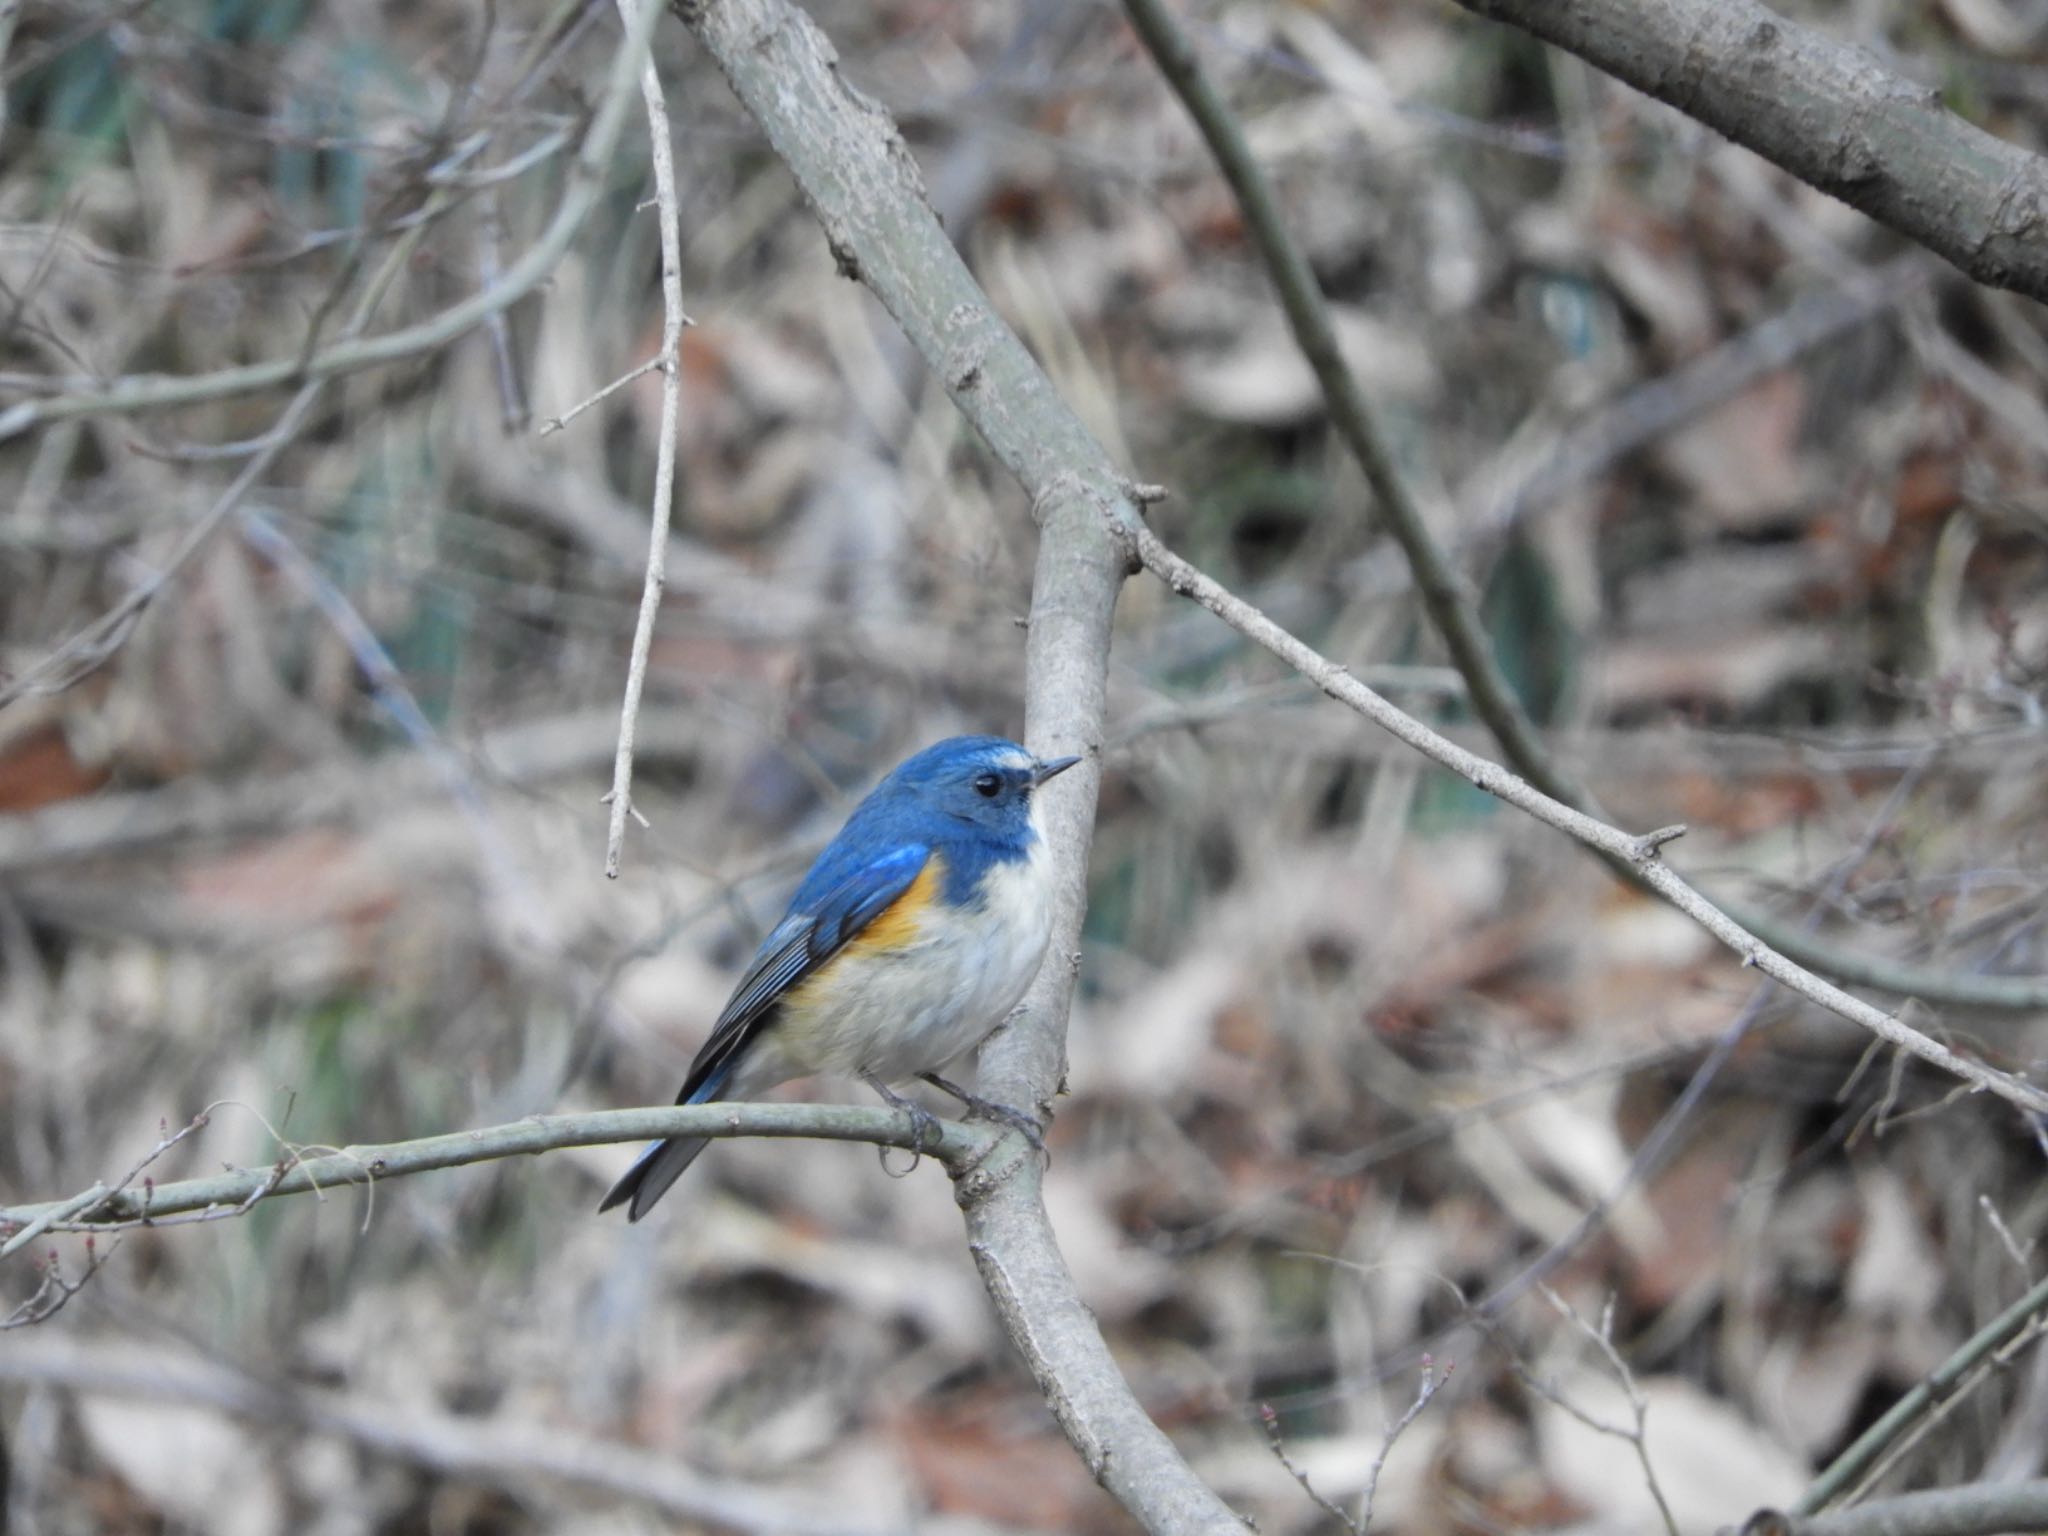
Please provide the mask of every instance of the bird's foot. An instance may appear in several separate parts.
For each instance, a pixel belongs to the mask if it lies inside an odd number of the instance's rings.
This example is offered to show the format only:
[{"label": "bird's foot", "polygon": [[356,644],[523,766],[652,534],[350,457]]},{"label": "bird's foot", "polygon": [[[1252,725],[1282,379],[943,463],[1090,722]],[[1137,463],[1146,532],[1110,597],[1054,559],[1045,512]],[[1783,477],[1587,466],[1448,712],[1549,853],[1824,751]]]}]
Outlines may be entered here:
[{"label": "bird's foot", "polygon": [[1037,1116],[1023,1110],[980,1097],[933,1073],[920,1074],[922,1080],[942,1090],[960,1102],[970,1117],[998,1122],[1017,1130],[1041,1156],[1049,1157],[1045,1143],[1044,1128]]},{"label": "bird's foot", "polygon": [[[910,1121],[913,1161],[906,1173],[916,1168],[917,1161],[928,1147],[935,1147],[943,1136],[943,1128],[937,1116],[916,1101],[897,1093],[880,1079],[871,1076],[864,1079],[888,1106],[905,1114]],[[878,1149],[886,1165],[887,1146]]]}]

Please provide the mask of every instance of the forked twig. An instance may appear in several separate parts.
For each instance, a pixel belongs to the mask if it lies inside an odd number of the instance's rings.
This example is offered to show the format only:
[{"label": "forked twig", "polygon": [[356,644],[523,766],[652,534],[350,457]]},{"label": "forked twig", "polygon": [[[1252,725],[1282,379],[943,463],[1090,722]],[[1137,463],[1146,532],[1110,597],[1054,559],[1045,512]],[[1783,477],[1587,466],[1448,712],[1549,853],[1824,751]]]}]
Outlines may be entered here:
[{"label": "forked twig", "polygon": [[[664,319],[660,353],[653,363],[662,371],[662,406],[645,578],[631,649],[611,788],[605,800],[610,805],[604,873],[614,879],[618,877],[629,816],[646,824],[633,805],[631,795],[635,735],[655,624],[665,584],[665,565],[672,508],[681,383],[678,355],[682,332],[689,320],[682,306],[679,211],[667,110],[658,71],[650,58],[641,70],[641,92],[648,122],[660,239]],[[630,29],[633,21],[633,0],[616,0]],[[661,10],[661,0],[639,0],[647,10]]]}]

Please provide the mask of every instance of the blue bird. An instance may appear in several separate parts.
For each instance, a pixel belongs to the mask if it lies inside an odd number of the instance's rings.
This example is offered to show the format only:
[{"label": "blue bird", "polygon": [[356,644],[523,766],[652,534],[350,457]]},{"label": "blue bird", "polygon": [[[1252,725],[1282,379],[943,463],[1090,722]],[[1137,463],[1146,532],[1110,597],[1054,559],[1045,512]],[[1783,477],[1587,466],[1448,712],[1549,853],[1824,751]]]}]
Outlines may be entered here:
[{"label": "blue bird", "polygon": [[[1040,760],[1014,741],[986,735],[943,740],[902,762],[862,801],[801,882],[784,916],[767,935],[692,1064],[678,1104],[749,1098],[791,1078],[832,1071],[856,1073],[893,1105],[922,1117],[928,1113],[887,1086],[914,1077],[932,1082],[977,1109],[1020,1121],[1030,1118],[975,1099],[936,1076],[939,1069],[980,1042],[1018,1003],[1038,971],[1050,937],[1053,877],[1033,792],[1080,759]],[[600,1211],[628,1202],[631,1221],[642,1218],[706,1146],[704,1138],[680,1137],[652,1143],[605,1197]]]}]

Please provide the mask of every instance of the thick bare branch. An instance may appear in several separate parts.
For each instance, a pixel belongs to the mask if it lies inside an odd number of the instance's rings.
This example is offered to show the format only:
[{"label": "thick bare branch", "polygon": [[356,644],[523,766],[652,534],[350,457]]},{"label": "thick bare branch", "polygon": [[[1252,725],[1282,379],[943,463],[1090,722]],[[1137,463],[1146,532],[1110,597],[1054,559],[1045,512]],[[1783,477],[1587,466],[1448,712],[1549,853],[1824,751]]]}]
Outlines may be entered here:
[{"label": "thick bare branch", "polygon": [[1975,127],[1943,106],[1938,88],[1902,79],[1863,51],[1787,20],[1753,0],[1458,0],[1466,9],[1528,31],[1676,108],[1938,254],[1976,281],[2048,300],[2048,161]]},{"label": "thick bare branch", "polygon": [[[1124,568],[1108,519],[1133,513],[1117,469],[992,308],[932,213],[916,166],[887,112],[840,80],[830,44],[788,0],[689,0],[678,8],[808,196],[843,272],[873,289],[997,457],[1030,493],[1042,533],[1029,646],[1029,738],[1038,749],[1088,752],[1091,760],[1048,794],[1049,833],[1063,875],[1053,952],[1022,1012],[985,1052],[987,1091],[1016,1104],[1044,1103],[1059,1087],[1073,948],[1081,917],[1081,884],[1096,792],[1111,611]],[[1238,1536],[1243,1524],[1195,1475],[1138,1403],[1114,1363],[1059,1254],[1040,1199],[1038,1161],[1017,1135],[957,1184],[973,1251],[1006,1330],[1098,1481],[1150,1531]]]}]

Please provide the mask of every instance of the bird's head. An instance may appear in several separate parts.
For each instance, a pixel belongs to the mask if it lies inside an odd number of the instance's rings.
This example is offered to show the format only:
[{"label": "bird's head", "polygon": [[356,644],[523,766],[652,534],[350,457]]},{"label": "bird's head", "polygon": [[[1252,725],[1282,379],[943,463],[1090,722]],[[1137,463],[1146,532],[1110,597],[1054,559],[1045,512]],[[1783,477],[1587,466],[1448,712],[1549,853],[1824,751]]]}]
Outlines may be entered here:
[{"label": "bird's head", "polygon": [[880,790],[909,797],[937,811],[997,835],[1019,837],[1030,824],[1032,795],[1036,788],[1081,760],[1074,756],[1040,760],[1016,742],[993,736],[963,736],[940,741],[901,763]]}]

